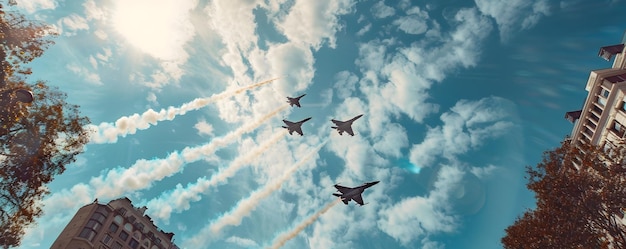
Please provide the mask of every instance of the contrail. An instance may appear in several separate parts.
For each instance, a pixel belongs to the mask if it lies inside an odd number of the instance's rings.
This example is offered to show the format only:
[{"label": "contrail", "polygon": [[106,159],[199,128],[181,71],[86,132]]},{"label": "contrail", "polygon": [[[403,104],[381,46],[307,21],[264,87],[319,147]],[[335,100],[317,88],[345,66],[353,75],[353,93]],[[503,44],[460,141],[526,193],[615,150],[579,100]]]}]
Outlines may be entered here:
[{"label": "contrail", "polygon": [[197,182],[189,185],[184,189],[178,185],[176,189],[168,193],[164,193],[159,197],[149,201],[146,205],[152,217],[159,218],[168,221],[172,211],[179,212],[190,208],[190,202],[200,200],[202,195],[208,188],[213,187],[220,183],[224,182],[231,177],[240,169],[249,164],[256,158],[266,151],[287,135],[287,131],[283,130],[275,135],[244,155],[233,160],[229,166],[220,170],[209,179],[204,177],[198,178]]},{"label": "contrail", "polygon": [[214,139],[209,143],[196,147],[187,147],[183,149],[181,153],[171,153],[166,159],[144,160],[138,160],[134,165],[127,169],[120,168],[110,171],[105,179],[97,178],[91,180],[92,185],[97,186],[96,189],[97,196],[108,197],[113,198],[132,191],[149,187],[152,182],[156,180],[160,180],[181,170],[182,166],[199,160],[214,153],[217,149],[225,146],[235,141],[244,134],[250,132],[262,124],[281,111],[289,107],[285,105],[259,119],[254,122],[248,123],[234,131],[230,132],[226,135],[222,137]]},{"label": "contrail", "polygon": [[[326,144],[328,140],[325,140],[303,157],[293,166],[283,173],[282,177],[279,178],[251,194],[248,198],[240,201],[238,203],[230,212],[224,215],[210,225],[210,229],[210,233],[214,234],[219,232],[223,228],[228,225],[240,225],[242,218],[250,214],[262,200],[266,198],[272,193],[280,188],[285,181],[289,179],[296,170],[314,157],[322,147]],[[208,232],[205,227],[200,233]]]},{"label": "contrail", "polygon": [[337,204],[340,200],[338,197],[336,200],[328,204],[321,210],[313,215],[302,222],[292,230],[287,233],[282,234],[275,239],[273,244],[268,248],[276,249],[282,246],[288,241],[295,237],[300,232],[317,220],[320,216],[326,212],[332,207]]},{"label": "contrail", "polygon": [[200,146],[184,148],[181,152],[172,152],[166,158],[148,160],[144,159],[137,160],[133,165],[128,168],[118,167],[110,170],[100,176],[91,178],[89,184],[80,183],[75,185],[70,189],[65,189],[57,192],[44,200],[45,201],[49,200],[54,203],[52,210],[46,210],[51,213],[60,212],[64,209],[76,207],[75,196],[78,192],[91,196],[86,199],[101,198],[116,198],[130,192],[147,188],[151,186],[152,182],[160,180],[182,170],[183,166],[189,163],[197,161],[201,159],[205,156],[213,154],[216,150],[235,141],[244,134],[252,131],[281,111],[289,107],[288,104],[278,108],[272,112],[253,122],[248,123],[234,131],[230,132],[225,136],[214,139],[210,142]]},{"label": "contrail", "polygon": [[114,123],[103,122],[96,126],[91,124],[87,125],[86,129],[91,131],[91,137],[90,142],[98,144],[103,143],[115,143],[120,136],[124,137],[128,134],[134,134],[138,130],[143,130],[147,129],[152,125],[156,125],[158,121],[172,120],[179,115],[183,115],[190,111],[196,110],[216,101],[224,99],[254,88],[270,83],[278,78],[271,79],[233,90],[228,90],[221,93],[212,95],[211,97],[197,98],[178,107],[171,106],[166,109],[162,109],[158,112],[150,109],[141,114],[135,114],[128,116],[121,117]]}]

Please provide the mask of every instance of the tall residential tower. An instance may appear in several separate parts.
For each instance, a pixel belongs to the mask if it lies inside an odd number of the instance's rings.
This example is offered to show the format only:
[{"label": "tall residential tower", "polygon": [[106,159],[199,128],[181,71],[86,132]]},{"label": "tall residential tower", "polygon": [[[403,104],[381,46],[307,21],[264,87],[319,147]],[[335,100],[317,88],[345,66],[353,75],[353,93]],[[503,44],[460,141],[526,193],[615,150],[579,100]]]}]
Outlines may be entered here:
[{"label": "tall residential tower", "polygon": [[566,113],[566,118],[575,124],[570,138],[573,143],[589,143],[607,148],[612,146],[626,137],[626,58],[624,54],[624,42],[621,43],[614,45],[602,47],[599,52],[599,56],[608,61],[615,57],[612,68],[595,70],[591,71],[590,76],[587,82],[585,89],[588,93],[583,109]]}]

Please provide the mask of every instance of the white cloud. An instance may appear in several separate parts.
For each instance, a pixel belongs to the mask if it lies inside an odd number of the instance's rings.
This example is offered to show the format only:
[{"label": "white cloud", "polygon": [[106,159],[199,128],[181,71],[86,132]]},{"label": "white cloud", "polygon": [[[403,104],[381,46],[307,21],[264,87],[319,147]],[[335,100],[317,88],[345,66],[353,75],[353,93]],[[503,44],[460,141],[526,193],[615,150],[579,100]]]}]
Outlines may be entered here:
[{"label": "white cloud", "polygon": [[304,44],[312,47],[317,50],[321,47],[323,41],[327,41],[329,47],[335,48],[335,33],[342,28],[338,21],[338,16],[350,13],[355,2],[351,0],[340,0],[336,1],[326,0],[313,1],[305,0],[296,0],[289,12],[286,16],[276,23],[277,28],[292,42],[299,44]]},{"label": "white cloud", "polygon": [[156,94],[154,92],[150,92],[146,98],[146,100],[150,102],[151,104],[158,105],[157,98]]},{"label": "white cloud", "polygon": [[212,136],[214,135],[213,132],[214,129],[212,125],[208,123],[204,120],[202,120],[197,123],[194,126],[195,129],[198,130],[198,134],[201,135],[205,135]]},{"label": "white cloud", "polygon": [[384,1],[382,0],[372,6],[371,10],[374,17],[380,19],[388,17],[395,15],[395,9],[392,7],[385,5]]},{"label": "white cloud", "polygon": [[335,82],[333,86],[336,90],[339,99],[345,99],[352,96],[356,93],[356,85],[359,79],[356,75],[348,71],[341,71],[336,74],[334,78]]},{"label": "white cloud", "polygon": [[68,36],[72,36],[77,34],[77,31],[84,30],[89,30],[89,26],[86,19],[76,14],[72,14],[70,15],[62,18],[57,22],[59,29],[60,33],[65,35]]},{"label": "white cloud", "polygon": [[254,241],[250,239],[238,237],[236,236],[232,236],[228,238],[227,237],[226,242],[234,244],[240,247],[249,248],[256,248],[260,246]]},{"label": "white cloud", "polygon": [[362,36],[370,30],[372,26],[372,24],[367,24],[367,25],[360,29],[356,34],[358,36]]},{"label": "white cloud", "polygon": [[102,8],[98,6],[97,5],[94,0],[88,0],[83,3],[83,5],[84,9],[87,20],[101,20],[101,21],[105,20],[107,15],[105,9]]},{"label": "white cloud", "polygon": [[107,40],[108,36],[103,30],[96,30],[94,33],[95,36],[102,40]]},{"label": "white cloud", "polygon": [[550,15],[550,8],[548,0],[533,0],[529,1],[523,0],[475,0],[477,7],[482,13],[495,19],[500,31],[500,36],[503,41],[507,41],[511,36],[519,30],[527,29],[533,27],[544,16]]},{"label": "white cloud", "polygon": [[98,68],[98,64],[95,58],[96,57],[90,56],[89,57],[89,61],[91,65],[94,69],[97,69]]},{"label": "white cloud", "polygon": [[449,166],[445,166],[439,169],[436,181],[433,188],[426,197],[417,196],[404,199],[388,208],[380,211],[380,218],[378,221],[378,227],[383,231],[407,247],[413,240],[433,234],[445,232],[453,232],[458,225],[458,218],[452,214],[449,206],[448,206],[450,191],[454,189],[462,179],[464,172],[457,167]]},{"label": "white cloud", "polygon": [[89,83],[97,85],[102,85],[102,83],[100,77],[97,73],[93,72],[86,68],[75,64],[69,64],[68,66],[67,64],[67,69],[79,76],[82,77]]},{"label": "white cloud", "polygon": [[424,33],[428,30],[428,26],[426,22],[429,18],[429,16],[427,12],[419,9],[419,7],[414,7],[406,11],[407,15],[394,20],[393,24],[397,26],[401,30],[407,33],[407,34],[411,34],[415,35]]},{"label": "white cloud", "polygon": [[448,34],[442,36],[438,42],[441,46],[424,48],[424,46],[431,45],[427,39],[421,43],[414,43],[407,47],[401,47],[390,50],[388,49],[398,44],[393,40],[376,40],[360,45],[359,56],[356,63],[361,69],[363,76],[359,83],[359,90],[367,96],[370,116],[375,117],[368,120],[373,137],[384,135],[385,125],[389,123],[391,117],[401,114],[405,114],[416,122],[422,122],[425,116],[438,111],[438,106],[428,102],[429,96],[427,91],[434,81],[440,81],[444,79],[446,73],[455,68],[473,66],[478,59],[479,43],[491,32],[491,26],[487,19],[479,15],[475,9],[462,9],[455,16],[458,26]]},{"label": "white cloud", "polygon": [[280,80],[275,88],[279,94],[286,96],[291,93],[303,91],[310,83],[314,75],[313,62],[314,64],[314,59],[311,50],[305,47],[299,46],[293,43],[287,43],[270,47],[266,56],[269,60],[270,71],[274,75],[286,75]]},{"label": "white cloud", "polygon": [[56,8],[57,4],[55,0],[16,0],[17,4],[18,7],[23,9],[27,12],[31,14],[40,10],[52,10]]},{"label": "white cloud", "polygon": [[470,170],[470,172],[479,178],[484,178],[492,175],[495,173],[494,172],[499,168],[493,165],[489,165],[485,167],[472,167]]},{"label": "white cloud", "polygon": [[101,53],[97,53],[95,57],[102,61],[108,61],[109,59],[112,55],[112,50],[109,48],[103,48],[103,52]]},{"label": "white cloud", "polygon": [[[448,33],[442,32],[436,22],[426,33],[427,38],[404,47],[394,39],[374,40],[359,46],[359,57],[356,62],[362,75],[356,84],[355,89],[366,96],[359,99],[347,97],[335,116],[339,117],[364,111],[366,115],[355,123],[361,135],[347,138],[332,139],[327,148],[345,161],[345,169],[335,181],[321,179],[319,184],[350,183],[364,179],[378,179],[390,186],[385,189],[393,188],[393,184],[403,171],[381,166],[389,165],[386,157],[401,156],[408,143],[406,131],[393,120],[403,114],[420,123],[428,115],[438,111],[438,106],[428,103],[427,91],[434,82],[443,80],[447,73],[462,67],[474,66],[477,62],[481,43],[490,32],[492,28],[487,18],[479,15],[476,9],[462,9],[456,13],[453,24],[457,26]],[[307,235],[308,245],[315,248],[353,248],[349,240],[369,231],[365,230],[376,225],[383,231],[406,245],[418,238],[429,248],[438,248],[441,244],[427,240],[431,234],[454,232],[459,221],[450,206],[449,192],[453,191],[466,173],[459,165],[441,166],[433,187],[426,196],[409,197],[378,212],[361,209],[363,213],[355,214],[331,210],[319,219],[312,233]],[[479,140],[489,137],[485,131],[503,130],[507,123],[492,122],[484,115],[466,119],[472,125],[471,134],[476,138],[467,140],[480,144]],[[339,96],[351,96],[355,74],[348,72],[337,73],[335,88]],[[364,198],[376,203],[389,203],[382,191],[375,187]],[[450,154],[445,145],[432,143],[444,149],[439,154]],[[329,239],[340,235],[345,239],[341,241]],[[462,107],[456,107],[455,111],[467,113]],[[367,165],[367,170],[363,170],[363,165]],[[366,222],[378,222],[372,225]],[[411,13],[418,11],[412,8]],[[429,143],[428,137],[424,143]]]},{"label": "white cloud", "polygon": [[461,100],[448,112],[441,115],[443,125],[431,128],[429,128],[424,141],[418,144],[412,146],[410,159],[411,163],[419,167],[427,167],[432,166],[436,161],[442,157],[451,161],[455,161],[457,156],[479,147],[485,139],[497,137],[509,130],[513,127],[513,123],[506,120],[509,115],[511,103],[505,99],[494,97],[490,97],[475,101],[471,101]]}]

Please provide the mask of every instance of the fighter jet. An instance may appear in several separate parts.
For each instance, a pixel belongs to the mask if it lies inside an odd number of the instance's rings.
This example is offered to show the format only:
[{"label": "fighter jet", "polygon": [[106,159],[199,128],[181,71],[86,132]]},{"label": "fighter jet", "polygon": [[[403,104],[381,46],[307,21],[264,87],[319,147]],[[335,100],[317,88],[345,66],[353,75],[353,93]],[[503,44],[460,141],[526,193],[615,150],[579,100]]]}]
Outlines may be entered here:
[{"label": "fighter jet", "polygon": [[295,123],[287,120],[283,120],[283,122],[288,126],[281,126],[284,128],[288,129],[290,136],[294,131],[296,132],[302,136],[303,134],[302,130],[301,129],[301,125],[305,122],[311,119],[311,117],[305,119]]},{"label": "fighter jet", "polygon": [[300,98],[301,98],[307,94],[304,94],[298,97],[293,98],[291,97],[287,97],[287,103],[289,103],[291,107],[292,106],[296,105],[297,107],[301,107],[300,103],[299,102]]},{"label": "fighter jet", "polygon": [[363,115],[364,114],[361,114],[347,121],[340,121],[332,119],[331,121],[337,126],[330,127],[337,130],[340,135],[342,135],[344,131],[345,132],[352,136],[354,136],[354,133],[351,127],[352,123]]},{"label": "fighter jet", "polygon": [[365,205],[362,198],[362,194],[364,190],[380,182],[378,181],[373,181],[375,182],[370,182],[354,188],[346,187],[335,184],[334,187],[341,193],[333,193],[334,196],[340,197],[344,204],[348,205],[349,201],[353,200],[360,205]]}]

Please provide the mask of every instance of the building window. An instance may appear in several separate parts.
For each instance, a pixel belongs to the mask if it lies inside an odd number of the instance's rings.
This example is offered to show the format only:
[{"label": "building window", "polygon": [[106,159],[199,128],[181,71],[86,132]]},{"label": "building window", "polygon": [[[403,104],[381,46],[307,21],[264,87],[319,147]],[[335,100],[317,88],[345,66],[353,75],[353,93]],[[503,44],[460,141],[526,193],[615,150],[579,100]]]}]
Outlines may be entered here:
[{"label": "building window", "polygon": [[114,233],[116,233],[119,227],[117,224],[113,223],[112,222],[109,228],[109,232]]},{"label": "building window", "polygon": [[93,214],[91,218],[92,219],[99,221],[100,223],[104,223],[106,219],[106,216],[100,213],[97,213],[97,212]]},{"label": "building window", "polygon": [[613,123],[612,130],[620,137],[622,137],[624,134],[626,130],[624,126],[617,121],[615,120]]},{"label": "building window", "polygon": [[132,249],[137,249],[139,245],[139,242],[136,240],[135,239],[131,239],[128,244]]},{"label": "building window", "polygon": [[85,227],[90,228],[96,231],[99,231],[102,226],[102,224],[96,220],[90,219]]},{"label": "building window", "polygon": [[105,207],[107,206],[99,206],[96,211],[97,212],[98,212],[104,215],[104,216],[108,216],[109,212],[107,208]]},{"label": "building window", "polygon": [[112,241],[112,237],[107,234],[106,233],[102,240],[102,243],[108,246],[110,246]]},{"label": "building window", "polygon": [[113,249],[120,249],[124,246],[122,244],[116,241],[111,247]]},{"label": "building window", "polygon": [[119,208],[118,211],[121,215],[125,215],[127,211],[125,208]]},{"label": "building window", "polygon": [[599,104],[604,107],[606,104],[606,99],[601,97],[598,97],[597,101],[598,103]]},{"label": "building window", "polygon": [[79,235],[79,237],[84,238],[90,241],[95,237],[96,233],[95,231],[89,228],[84,228]]},{"label": "building window", "polygon": [[606,99],[606,97],[607,99],[609,95],[609,91],[607,89],[601,88],[600,93],[601,96]]},{"label": "building window", "polygon": [[133,234],[133,237],[138,240],[142,239],[141,238],[141,233],[140,235],[139,231],[135,231]]},{"label": "building window", "polygon": [[121,215],[117,215],[114,217],[114,221],[119,224],[122,224],[124,219],[123,218]]},{"label": "building window", "polygon": [[119,235],[119,239],[120,238],[124,241],[126,241],[129,236],[129,234],[124,231],[121,231]]}]

